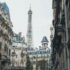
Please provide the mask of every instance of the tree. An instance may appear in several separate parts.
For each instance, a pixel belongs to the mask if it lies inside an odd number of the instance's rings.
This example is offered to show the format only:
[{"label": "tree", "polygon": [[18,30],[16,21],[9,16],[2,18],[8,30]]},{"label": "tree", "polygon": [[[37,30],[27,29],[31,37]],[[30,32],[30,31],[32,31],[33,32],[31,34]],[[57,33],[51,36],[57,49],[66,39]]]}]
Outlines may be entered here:
[{"label": "tree", "polygon": [[26,68],[26,70],[32,70],[33,69],[29,56],[27,56]]}]

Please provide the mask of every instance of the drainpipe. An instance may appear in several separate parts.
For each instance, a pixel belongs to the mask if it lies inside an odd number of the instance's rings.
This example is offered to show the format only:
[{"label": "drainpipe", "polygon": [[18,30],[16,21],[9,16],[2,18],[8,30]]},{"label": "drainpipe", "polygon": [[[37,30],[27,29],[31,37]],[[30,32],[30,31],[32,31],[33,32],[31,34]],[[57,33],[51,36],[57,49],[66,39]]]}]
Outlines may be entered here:
[{"label": "drainpipe", "polygon": [[66,32],[66,46],[67,58],[67,66],[66,64],[67,70],[69,70],[69,56],[68,47],[67,42],[68,44],[68,38],[69,40],[68,35],[68,22],[67,17],[68,19],[67,13],[66,0],[64,0],[64,4],[65,16],[65,20]]}]

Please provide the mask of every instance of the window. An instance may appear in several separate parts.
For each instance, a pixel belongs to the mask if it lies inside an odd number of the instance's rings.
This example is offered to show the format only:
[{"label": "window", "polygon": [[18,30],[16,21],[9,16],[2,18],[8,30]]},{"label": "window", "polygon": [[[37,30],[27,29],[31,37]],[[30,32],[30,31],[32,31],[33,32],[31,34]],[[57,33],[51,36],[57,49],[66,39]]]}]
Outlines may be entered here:
[{"label": "window", "polygon": [[1,51],[2,44],[0,41],[0,49]]},{"label": "window", "polygon": [[4,31],[0,30],[0,38],[2,36],[3,32]]},{"label": "window", "polygon": [[70,2],[69,5],[69,10],[68,8],[69,12],[69,21],[70,19]]},{"label": "window", "polygon": [[21,57],[24,57],[24,54],[22,50],[21,55]]},{"label": "window", "polygon": [[70,37],[70,28],[68,28],[68,33]]},{"label": "window", "polygon": [[11,50],[9,48],[9,57],[10,55]]},{"label": "window", "polygon": [[66,0],[66,5],[68,5],[68,0]]},{"label": "window", "polygon": [[[1,51],[2,44],[0,41],[0,49]],[[1,52],[0,54],[0,61],[1,59]]]},{"label": "window", "polygon": [[4,51],[8,53],[8,49],[6,44],[5,43]]}]

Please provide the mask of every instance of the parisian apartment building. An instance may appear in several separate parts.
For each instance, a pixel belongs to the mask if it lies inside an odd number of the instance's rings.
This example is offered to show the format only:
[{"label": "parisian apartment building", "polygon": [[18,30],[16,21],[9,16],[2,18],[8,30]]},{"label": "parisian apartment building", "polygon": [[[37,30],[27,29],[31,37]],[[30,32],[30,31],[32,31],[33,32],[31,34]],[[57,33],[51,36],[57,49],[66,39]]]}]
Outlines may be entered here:
[{"label": "parisian apartment building", "polygon": [[51,40],[51,46],[52,50],[51,59],[52,59],[51,70],[70,70],[70,0],[52,0],[52,4],[53,14],[53,21],[52,22],[53,26],[54,34]]},{"label": "parisian apartment building", "polygon": [[1,70],[5,69],[9,66],[10,62],[10,53],[12,45],[12,40],[13,34],[12,27],[13,27],[10,17],[9,9],[6,3],[0,3],[0,66]]}]

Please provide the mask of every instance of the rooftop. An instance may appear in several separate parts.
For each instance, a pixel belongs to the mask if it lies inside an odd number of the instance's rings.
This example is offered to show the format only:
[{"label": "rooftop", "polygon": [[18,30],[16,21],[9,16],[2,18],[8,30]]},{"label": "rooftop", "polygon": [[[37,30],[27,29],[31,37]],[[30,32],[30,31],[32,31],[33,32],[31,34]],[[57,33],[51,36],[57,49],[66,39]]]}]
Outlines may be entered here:
[{"label": "rooftop", "polygon": [[44,36],[41,42],[43,43],[45,43],[43,42],[48,43],[48,40],[46,36]]},{"label": "rooftop", "polygon": [[2,8],[3,12],[7,14],[8,12],[9,14],[9,9],[6,3],[4,2],[5,3],[0,3],[0,8]]}]

